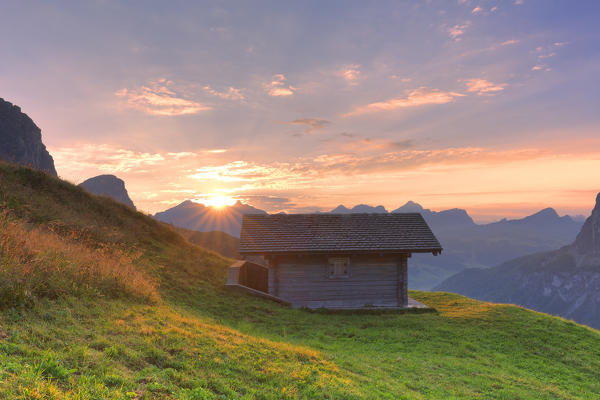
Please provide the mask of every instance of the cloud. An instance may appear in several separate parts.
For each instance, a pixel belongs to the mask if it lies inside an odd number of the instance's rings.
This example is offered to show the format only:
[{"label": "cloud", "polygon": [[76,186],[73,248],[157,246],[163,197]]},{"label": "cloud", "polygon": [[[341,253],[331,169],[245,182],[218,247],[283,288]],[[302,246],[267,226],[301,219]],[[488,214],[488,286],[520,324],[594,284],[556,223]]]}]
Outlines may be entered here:
[{"label": "cloud", "polygon": [[546,65],[543,64],[539,64],[534,66],[530,69],[533,71],[542,71],[542,70],[547,72],[551,71],[551,68]]},{"label": "cloud", "polygon": [[389,152],[408,149],[414,147],[414,143],[411,139],[396,141],[391,141],[367,138],[347,143],[341,145],[341,148],[346,151],[358,151],[367,152],[378,151]]},{"label": "cloud", "polygon": [[[381,187],[391,198],[404,195],[403,188],[396,190],[389,182],[404,182],[401,188],[420,186],[422,190],[430,190],[425,181],[435,179],[438,185],[447,186],[455,191],[469,190],[469,179],[475,179],[486,170],[504,171],[508,168],[512,168],[504,184],[511,184],[514,171],[523,171],[523,163],[540,166],[533,176],[556,164],[558,155],[560,165],[554,172],[569,168],[582,157],[559,145],[559,153],[554,149],[529,148],[502,150],[473,147],[458,147],[423,149],[416,148],[411,140],[393,141],[367,138],[354,142],[355,148],[335,146],[336,152],[322,152],[314,156],[297,157],[283,161],[269,160],[262,161],[242,159],[242,153],[211,154],[208,150],[160,153],[138,151],[105,145],[89,144],[64,148],[50,148],[62,176],[76,182],[103,173],[113,173],[124,179],[131,196],[139,209],[155,212],[201,195],[224,193],[236,199],[242,199],[269,211],[297,212],[301,210],[311,211],[310,205],[329,206],[329,202],[338,202],[338,197],[351,198],[355,201],[373,201],[382,197]],[[593,150],[579,167],[581,171],[589,170],[591,159],[596,166],[600,158]],[[592,150],[598,146],[585,146]]]},{"label": "cloud", "polygon": [[480,13],[484,10],[480,7],[478,6],[474,8],[471,13],[474,14]]},{"label": "cloud", "polygon": [[231,86],[225,91],[218,91],[214,89],[209,85],[205,85],[203,89],[207,92],[214,96],[219,97],[223,99],[232,100],[245,101],[245,96],[242,94],[241,89],[237,89]]},{"label": "cloud", "polygon": [[305,133],[311,133],[312,131],[321,129],[331,124],[331,122],[327,120],[322,119],[308,118],[303,118],[297,119],[287,123],[294,125],[306,125]]},{"label": "cloud", "polygon": [[174,116],[190,114],[196,114],[211,109],[211,107],[196,101],[186,99],[171,89],[173,82],[163,78],[155,81],[151,81],[148,85],[143,86],[138,89],[130,89],[124,88],[114,93],[116,96],[125,99],[127,106],[152,115]]},{"label": "cloud", "polygon": [[520,5],[524,4],[524,0],[515,0],[515,5]]},{"label": "cloud", "polygon": [[519,40],[515,39],[509,39],[511,40],[507,40],[501,43],[500,42],[500,46],[504,46],[511,45],[519,43]]},{"label": "cloud", "polygon": [[453,40],[458,41],[462,40],[461,36],[463,35],[470,24],[470,22],[466,22],[465,24],[458,24],[448,29],[449,36],[453,39]]},{"label": "cloud", "polygon": [[435,89],[429,89],[422,87],[409,92],[406,97],[394,98],[385,101],[372,103],[355,108],[352,112],[346,114],[343,116],[349,116],[384,111],[391,111],[403,108],[416,107],[435,104],[444,104],[453,102],[456,97],[460,97],[465,95],[459,93],[443,91]]},{"label": "cloud", "polygon": [[476,93],[479,95],[492,95],[500,91],[504,90],[505,84],[495,84],[491,82],[484,79],[470,79],[466,81],[467,91],[469,92]]},{"label": "cloud", "polygon": [[[455,166],[492,165],[523,160],[529,160],[547,154],[537,149],[528,149],[496,152],[481,148],[451,148],[424,150],[412,149],[412,141],[394,142],[376,142],[365,138],[358,152],[350,151],[339,153],[327,153],[312,157],[299,158],[288,162],[271,162],[264,163],[238,160],[216,165],[200,167],[187,177],[197,181],[200,185],[212,182],[229,183],[237,186],[240,190],[236,196],[243,197],[242,192],[250,192],[258,190],[280,191],[285,190],[305,190],[314,186],[319,179],[330,183],[341,179],[356,176],[364,176],[368,179],[381,173],[393,173],[406,172],[422,168],[441,170]],[[370,143],[380,143],[384,146],[365,147]]]},{"label": "cloud", "polygon": [[349,65],[345,65],[342,69],[338,71],[338,75],[340,75],[349,85],[354,86],[358,84],[358,80],[360,75],[360,65],[354,64]]},{"label": "cloud", "polygon": [[194,157],[198,154],[190,152],[179,152],[157,153],[137,151],[106,145],[97,145],[88,144],[76,146],[53,148],[52,153],[53,157],[58,165],[63,169],[70,171],[83,171],[92,169],[98,172],[109,173],[125,173],[134,171],[140,169],[163,164],[169,160],[178,160],[189,157]]},{"label": "cloud", "polygon": [[292,209],[296,207],[296,204],[287,197],[282,197],[266,194],[250,194],[241,196],[241,200],[246,203],[252,204],[255,207],[262,209],[267,209],[271,212],[275,212]]},{"label": "cloud", "polygon": [[264,85],[265,89],[270,96],[280,97],[284,97],[293,95],[296,89],[296,88],[292,86],[287,84],[287,78],[282,74],[277,74],[272,77],[272,81]]},{"label": "cloud", "polygon": [[408,83],[412,81],[412,79],[410,78],[403,77],[396,74],[394,74],[390,76],[391,79],[398,80],[403,83]]}]

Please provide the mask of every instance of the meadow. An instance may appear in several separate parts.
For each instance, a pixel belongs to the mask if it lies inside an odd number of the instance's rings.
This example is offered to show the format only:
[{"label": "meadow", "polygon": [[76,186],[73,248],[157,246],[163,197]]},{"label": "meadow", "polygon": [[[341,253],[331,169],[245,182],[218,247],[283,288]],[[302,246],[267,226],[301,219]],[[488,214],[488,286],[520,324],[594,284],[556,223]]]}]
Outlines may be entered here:
[{"label": "meadow", "polygon": [[0,162],[0,278],[0,397],[10,399],[255,399],[310,398],[349,399],[375,398],[408,399],[591,399],[600,398],[600,332],[568,321],[510,305],[496,305],[446,293],[411,291],[410,296],[438,310],[434,313],[416,314],[382,313],[320,313],[294,309],[223,288],[227,267],[233,261],[188,242],[172,228],[106,198],[91,196],[78,187],[36,171]]}]

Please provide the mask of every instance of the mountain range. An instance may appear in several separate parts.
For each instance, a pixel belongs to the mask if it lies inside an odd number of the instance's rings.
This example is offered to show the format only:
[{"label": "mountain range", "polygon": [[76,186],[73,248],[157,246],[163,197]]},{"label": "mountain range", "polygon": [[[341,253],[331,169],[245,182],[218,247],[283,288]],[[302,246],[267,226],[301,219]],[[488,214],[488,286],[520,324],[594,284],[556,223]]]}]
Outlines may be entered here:
[{"label": "mountain range", "polygon": [[[445,251],[439,256],[415,254],[409,264],[409,286],[415,289],[431,289],[447,278],[467,268],[488,268],[514,258],[542,251],[551,250],[572,242],[583,223],[569,216],[560,217],[555,210],[548,208],[525,218],[509,220],[505,219],[491,224],[476,224],[465,210],[456,208],[442,211],[431,211],[414,202],[410,201],[391,213],[412,212],[421,213],[443,245]],[[217,209],[193,202],[188,200],[168,210],[155,214],[154,218],[178,227],[204,232],[222,231],[234,236],[239,236],[242,214],[247,213],[267,214],[266,212],[240,202],[232,206]],[[384,207],[360,204],[351,208],[340,205],[329,212],[333,213],[389,213]]]},{"label": "mountain range", "polygon": [[[582,222],[569,216],[560,217],[553,208],[547,208],[521,219],[503,220],[487,224],[476,224],[465,210],[456,208],[440,211],[429,210],[412,201],[390,212],[395,213],[420,212],[444,247],[443,254],[435,258],[429,255],[415,254],[409,264],[409,286],[415,289],[430,289],[452,275],[466,268],[487,268],[517,257],[552,249],[568,244],[574,239],[582,225]],[[362,204],[351,208],[340,205],[331,211],[337,213],[351,213],[355,212],[384,213],[389,212],[382,206],[374,207]]]},{"label": "mountain range", "polygon": [[449,278],[436,287],[435,290],[455,292],[479,299],[488,301],[518,304],[536,310],[562,316],[600,329],[600,192],[596,199],[596,203],[591,215],[585,222],[573,243],[555,250],[533,254],[511,260],[489,269],[480,269],[476,268],[466,269]]},{"label": "mountain range", "polygon": [[164,211],[155,214],[154,218],[160,221],[182,228],[204,232],[219,231],[227,233],[231,235],[239,237],[240,233],[242,216],[245,214],[268,214],[264,211],[238,201],[233,206],[226,206],[220,209],[203,205],[190,200],[186,200],[180,204]]}]

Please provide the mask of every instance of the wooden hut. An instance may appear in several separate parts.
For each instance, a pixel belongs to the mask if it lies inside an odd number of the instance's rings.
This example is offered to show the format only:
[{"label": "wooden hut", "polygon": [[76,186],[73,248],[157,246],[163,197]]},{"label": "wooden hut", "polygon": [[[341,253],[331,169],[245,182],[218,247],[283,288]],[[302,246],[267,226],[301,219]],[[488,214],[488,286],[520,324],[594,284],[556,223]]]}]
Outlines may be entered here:
[{"label": "wooden hut", "polygon": [[247,260],[259,257],[263,262],[240,261],[231,267],[227,284],[241,286],[266,297],[289,303],[294,307],[321,308],[410,307],[407,291],[407,261],[413,253],[424,253],[441,254],[442,247],[421,215],[417,213],[400,213],[396,214],[309,214],[243,215],[239,253]]}]

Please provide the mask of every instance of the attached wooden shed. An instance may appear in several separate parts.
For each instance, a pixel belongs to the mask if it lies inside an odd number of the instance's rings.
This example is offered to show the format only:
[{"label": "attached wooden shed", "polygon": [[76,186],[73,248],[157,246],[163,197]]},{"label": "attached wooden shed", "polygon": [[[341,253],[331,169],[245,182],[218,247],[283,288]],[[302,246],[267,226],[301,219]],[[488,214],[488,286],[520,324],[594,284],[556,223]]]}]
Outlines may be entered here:
[{"label": "attached wooden shed", "polygon": [[235,264],[230,271],[228,284],[248,287],[272,298],[289,303],[294,307],[323,308],[409,307],[407,287],[407,259],[414,253],[424,253],[441,254],[442,247],[421,215],[417,213],[395,214],[309,214],[243,215],[239,253],[246,259],[261,259],[263,264],[248,261]]}]

